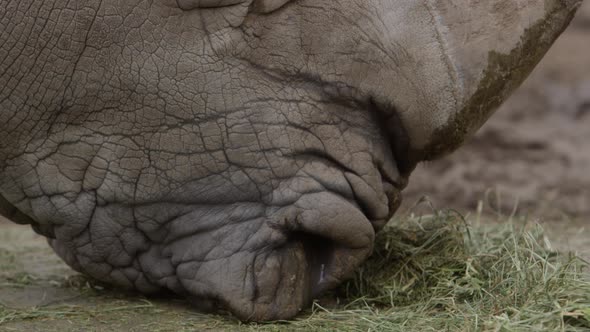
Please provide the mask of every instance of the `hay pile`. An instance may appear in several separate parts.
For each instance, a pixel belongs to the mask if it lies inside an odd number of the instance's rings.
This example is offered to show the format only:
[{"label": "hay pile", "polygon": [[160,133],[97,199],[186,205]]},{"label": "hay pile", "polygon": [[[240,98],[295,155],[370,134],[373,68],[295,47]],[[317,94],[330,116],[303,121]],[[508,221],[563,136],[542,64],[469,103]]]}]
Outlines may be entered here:
[{"label": "hay pile", "polygon": [[317,303],[311,317],[292,323],[291,327],[305,327],[311,330],[388,331],[510,331],[516,330],[543,331],[549,330],[588,331],[590,327],[590,281],[586,270],[588,263],[572,255],[562,255],[553,250],[539,225],[531,224],[519,229],[513,224],[469,227],[461,216],[451,212],[442,212],[437,215],[394,222],[378,236],[375,253],[351,281],[341,288],[337,295],[345,304],[328,310]]},{"label": "hay pile", "polygon": [[[561,254],[552,249],[540,226],[520,220],[510,223],[481,225],[477,217],[472,227],[460,215],[450,212],[441,212],[432,216],[394,221],[378,236],[374,255],[359,270],[353,279],[303,313],[294,321],[263,324],[243,324],[230,317],[200,314],[178,300],[162,299],[144,299],[135,294],[124,294],[117,290],[92,286],[92,281],[84,281],[78,284],[67,283],[60,285],[77,294],[74,301],[54,305],[16,309],[0,304],[0,330],[57,331],[72,330],[120,331],[393,331],[590,331],[590,284],[587,262],[572,255]],[[39,277],[34,277],[20,287],[35,286]],[[17,279],[4,279],[12,284]]]}]

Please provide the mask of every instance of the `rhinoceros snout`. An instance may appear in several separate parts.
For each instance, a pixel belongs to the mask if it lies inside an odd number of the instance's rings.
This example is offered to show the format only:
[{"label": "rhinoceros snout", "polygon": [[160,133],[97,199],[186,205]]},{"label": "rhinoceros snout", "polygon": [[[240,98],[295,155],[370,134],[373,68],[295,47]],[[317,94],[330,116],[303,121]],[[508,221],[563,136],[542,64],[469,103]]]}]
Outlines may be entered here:
[{"label": "rhinoceros snout", "polygon": [[[309,305],[311,301],[325,291],[334,287],[352,275],[353,271],[369,256],[372,250],[374,237],[374,229],[370,222],[355,206],[337,195],[329,193],[317,193],[303,196],[293,205],[276,211],[268,220],[267,239],[273,239],[267,245],[251,253],[235,255],[236,259],[224,263],[226,266],[219,266],[225,273],[210,275],[208,282],[213,288],[203,289],[203,278],[194,279],[180,271],[180,276],[188,292],[197,298],[209,291],[222,306],[228,308],[243,321],[265,321],[291,318]],[[233,269],[226,269],[227,265],[234,265]]]}]

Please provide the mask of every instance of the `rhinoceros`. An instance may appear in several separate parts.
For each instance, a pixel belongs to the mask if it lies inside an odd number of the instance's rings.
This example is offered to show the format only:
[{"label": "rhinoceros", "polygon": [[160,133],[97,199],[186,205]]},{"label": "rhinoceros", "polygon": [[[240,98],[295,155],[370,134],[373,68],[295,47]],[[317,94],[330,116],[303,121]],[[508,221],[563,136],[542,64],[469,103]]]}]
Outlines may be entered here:
[{"label": "rhinoceros", "polygon": [[291,319],[315,298],[346,280],[371,253],[375,234],[387,223],[401,202],[401,192],[417,163],[450,153],[476,131],[492,113],[526,77],[571,20],[580,0],[81,0],[0,0],[0,213],[18,223],[30,224],[71,268],[102,281],[144,293],[171,292],[183,295],[202,308],[225,308],[244,321]]}]

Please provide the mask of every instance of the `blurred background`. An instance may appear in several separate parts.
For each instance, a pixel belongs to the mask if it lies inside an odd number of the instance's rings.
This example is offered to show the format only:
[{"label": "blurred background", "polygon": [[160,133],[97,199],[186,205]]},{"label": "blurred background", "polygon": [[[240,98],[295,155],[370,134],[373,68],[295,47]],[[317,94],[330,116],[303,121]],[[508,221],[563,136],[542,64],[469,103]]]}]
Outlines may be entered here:
[{"label": "blurred background", "polygon": [[425,194],[429,203],[436,208],[452,208],[462,211],[473,211],[481,200],[487,210],[508,215],[515,210],[520,214],[527,214],[555,220],[565,216],[576,219],[585,219],[590,227],[590,2],[585,1],[574,22],[560,38],[521,88],[506,102],[469,143],[453,154],[441,160],[420,165],[412,177],[404,198],[406,211],[416,209],[415,205]]}]

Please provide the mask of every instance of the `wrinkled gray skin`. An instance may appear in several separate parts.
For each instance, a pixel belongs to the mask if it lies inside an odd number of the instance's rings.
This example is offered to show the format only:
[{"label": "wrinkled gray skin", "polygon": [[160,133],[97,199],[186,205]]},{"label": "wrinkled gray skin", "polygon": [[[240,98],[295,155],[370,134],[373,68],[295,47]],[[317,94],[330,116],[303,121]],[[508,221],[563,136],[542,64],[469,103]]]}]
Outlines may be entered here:
[{"label": "wrinkled gray skin", "polygon": [[244,321],[291,318],[319,294],[341,283],[371,252],[375,234],[393,214],[400,201],[400,192],[416,163],[452,151],[487,119],[492,110],[523,80],[572,17],[579,0],[449,0],[445,1],[369,0],[0,0],[0,212],[17,222],[32,224],[36,231],[48,237],[52,247],[72,268],[103,281],[149,293],[168,290],[191,297],[198,306],[227,308]]}]

